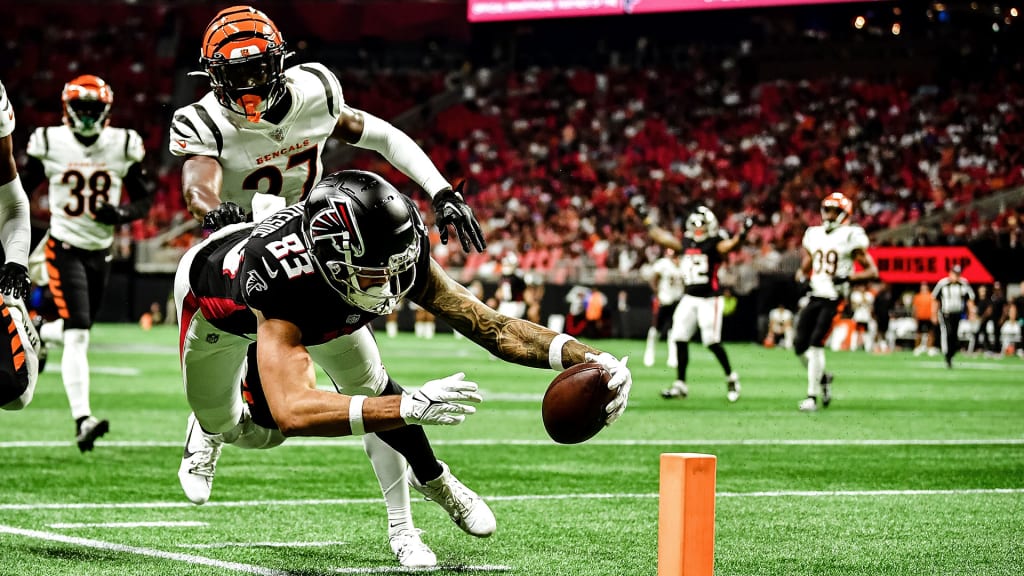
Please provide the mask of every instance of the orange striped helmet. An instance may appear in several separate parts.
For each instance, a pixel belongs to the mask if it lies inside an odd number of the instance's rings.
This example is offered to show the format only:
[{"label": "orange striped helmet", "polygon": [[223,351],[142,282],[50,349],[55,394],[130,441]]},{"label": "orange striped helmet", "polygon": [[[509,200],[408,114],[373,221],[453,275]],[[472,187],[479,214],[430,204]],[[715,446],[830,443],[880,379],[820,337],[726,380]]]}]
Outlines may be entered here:
[{"label": "orange striped helmet", "polygon": [[853,206],[852,202],[844,195],[838,192],[830,193],[822,202],[821,207],[822,220],[827,230],[831,230],[841,225],[846,223],[852,218]]},{"label": "orange striped helmet", "polygon": [[109,116],[113,100],[113,92],[110,86],[102,79],[93,75],[81,75],[66,83],[62,92],[63,121],[77,134],[83,136],[97,136],[101,130],[109,124]]},{"label": "orange striped helmet", "polygon": [[209,77],[211,88],[221,105],[244,116],[251,122],[258,122],[264,112],[280,100],[286,88],[284,71],[285,45],[282,35],[274,23],[262,12],[250,6],[239,5],[222,10],[208,25],[204,34],[201,52],[200,64]]}]

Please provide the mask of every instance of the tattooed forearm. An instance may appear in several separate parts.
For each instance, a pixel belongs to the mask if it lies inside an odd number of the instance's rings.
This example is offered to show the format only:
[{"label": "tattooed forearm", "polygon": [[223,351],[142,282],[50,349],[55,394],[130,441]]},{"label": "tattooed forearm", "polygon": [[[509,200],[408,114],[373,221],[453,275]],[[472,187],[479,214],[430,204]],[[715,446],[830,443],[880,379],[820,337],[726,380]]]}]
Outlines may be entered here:
[{"label": "tattooed forearm", "polygon": [[[443,319],[454,329],[503,360],[531,367],[549,368],[548,351],[551,341],[558,333],[534,323],[500,314],[478,300],[466,289],[449,278],[436,262],[432,261],[428,283],[424,293],[415,301],[427,310]],[[571,340],[562,347],[563,366],[569,366],[583,362],[585,353],[600,353],[596,349]]]}]

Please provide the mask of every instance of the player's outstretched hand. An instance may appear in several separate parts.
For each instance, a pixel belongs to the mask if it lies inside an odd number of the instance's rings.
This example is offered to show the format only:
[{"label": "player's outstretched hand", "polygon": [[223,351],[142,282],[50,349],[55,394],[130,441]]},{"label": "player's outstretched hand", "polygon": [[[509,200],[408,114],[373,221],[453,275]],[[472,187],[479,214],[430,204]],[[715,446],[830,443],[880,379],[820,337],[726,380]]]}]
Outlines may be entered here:
[{"label": "player's outstretched hand", "polygon": [[443,244],[447,244],[449,237],[448,226],[453,227],[464,251],[467,253],[471,252],[470,242],[477,251],[482,253],[486,247],[481,228],[471,207],[466,203],[462,193],[464,186],[464,180],[453,189],[449,187],[442,190],[433,197],[432,206],[435,216],[435,222],[440,234],[440,239]]},{"label": "player's outstretched hand", "polygon": [[246,212],[242,207],[235,203],[229,201],[222,203],[216,208],[207,213],[204,217],[203,222],[203,230],[207,232],[213,232],[229,225],[241,223],[246,221]]},{"label": "player's outstretched hand", "polygon": [[608,389],[616,391],[616,397],[606,405],[607,416],[605,421],[606,425],[610,425],[616,421],[626,409],[632,382],[631,373],[627,366],[628,357],[619,360],[609,353],[605,352],[598,355],[587,353],[584,358],[589,362],[597,362],[611,373],[611,378],[608,383]]},{"label": "player's outstretched hand", "polygon": [[29,296],[31,289],[31,285],[27,268],[21,264],[14,262],[6,262],[0,269],[0,293],[16,298],[24,300]]},{"label": "player's outstretched hand", "polygon": [[441,379],[428,381],[417,392],[403,394],[400,406],[400,414],[407,424],[436,425],[455,425],[464,421],[466,415],[475,413],[476,408],[466,403],[479,403],[483,398],[477,393],[478,385],[474,382],[464,380],[465,374],[461,372]]}]

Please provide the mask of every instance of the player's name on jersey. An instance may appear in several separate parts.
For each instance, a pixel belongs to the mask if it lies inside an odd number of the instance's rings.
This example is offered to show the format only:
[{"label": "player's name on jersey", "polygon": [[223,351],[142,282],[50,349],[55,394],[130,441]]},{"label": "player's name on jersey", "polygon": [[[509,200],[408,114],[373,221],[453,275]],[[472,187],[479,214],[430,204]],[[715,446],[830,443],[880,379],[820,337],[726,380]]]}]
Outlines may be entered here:
[{"label": "player's name on jersey", "polygon": [[287,156],[297,151],[307,148],[311,145],[311,139],[307,138],[300,142],[292,145],[286,148],[281,149],[257,158],[255,163],[258,165],[268,162],[281,156]]},{"label": "player's name on jersey", "polygon": [[107,168],[107,162],[103,161],[92,161],[86,160],[84,161],[71,161],[67,162],[67,169],[76,168]]}]

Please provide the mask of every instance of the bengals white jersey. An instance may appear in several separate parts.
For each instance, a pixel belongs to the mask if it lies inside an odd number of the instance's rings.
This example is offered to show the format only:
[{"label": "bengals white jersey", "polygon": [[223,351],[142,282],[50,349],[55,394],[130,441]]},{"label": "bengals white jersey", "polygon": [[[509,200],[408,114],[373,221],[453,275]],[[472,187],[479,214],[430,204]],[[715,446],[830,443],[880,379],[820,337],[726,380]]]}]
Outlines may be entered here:
[{"label": "bengals white jersey", "polygon": [[676,303],[682,298],[684,288],[683,273],[681,264],[669,258],[661,257],[652,265],[652,273],[657,275],[658,279],[656,289],[656,295],[660,304],[665,305]]},{"label": "bengals white jersey", "polygon": [[15,126],[15,118],[14,111],[5,89],[2,83],[0,83],[0,138],[3,138],[13,133]]},{"label": "bengals white jersey", "polygon": [[857,250],[867,250],[869,243],[867,236],[860,226],[847,225],[838,227],[829,232],[822,226],[814,226],[807,229],[803,238],[803,247],[811,255],[812,269],[809,281],[811,296],[829,299],[838,299],[845,295],[836,287],[834,279],[840,277],[848,277],[854,272],[853,253]]},{"label": "bengals white jersey", "polygon": [[200,155],[216,158],[222,167],[223,177],[220,197],[222,201],[231,201],[252,212],[253,194],[260,193],[283,197],[288,206],[300,201],[322,176],[321,155],[326,141],[333,132],[344,105],[344,100],[340,83],[333,73],[321,64],[311,63],[292,67],[285,70],[287,88],[291,98],[291,107],[279,124],[274,124],[263,119],[254,123],[220,105],[211,91],[196,103],[179,109],[174,113],[170,131],[170,152],[178,156]]},{"label": "bengals white jersey", "polygon": [[31,134],[26,153],[42,162],[49,183],[50,233],[53,238],[86,250],[99,250],[109,248],[113,240],[113,226],[94,221],[95,210],[104,203],[120,205],[123,179],[133,165],[142,161],[145,155],[144,145],[139,133],[130,129],[108,127],[103,129],[95,141],[89,147],[81,143],[67,126],[39,127]]}]

